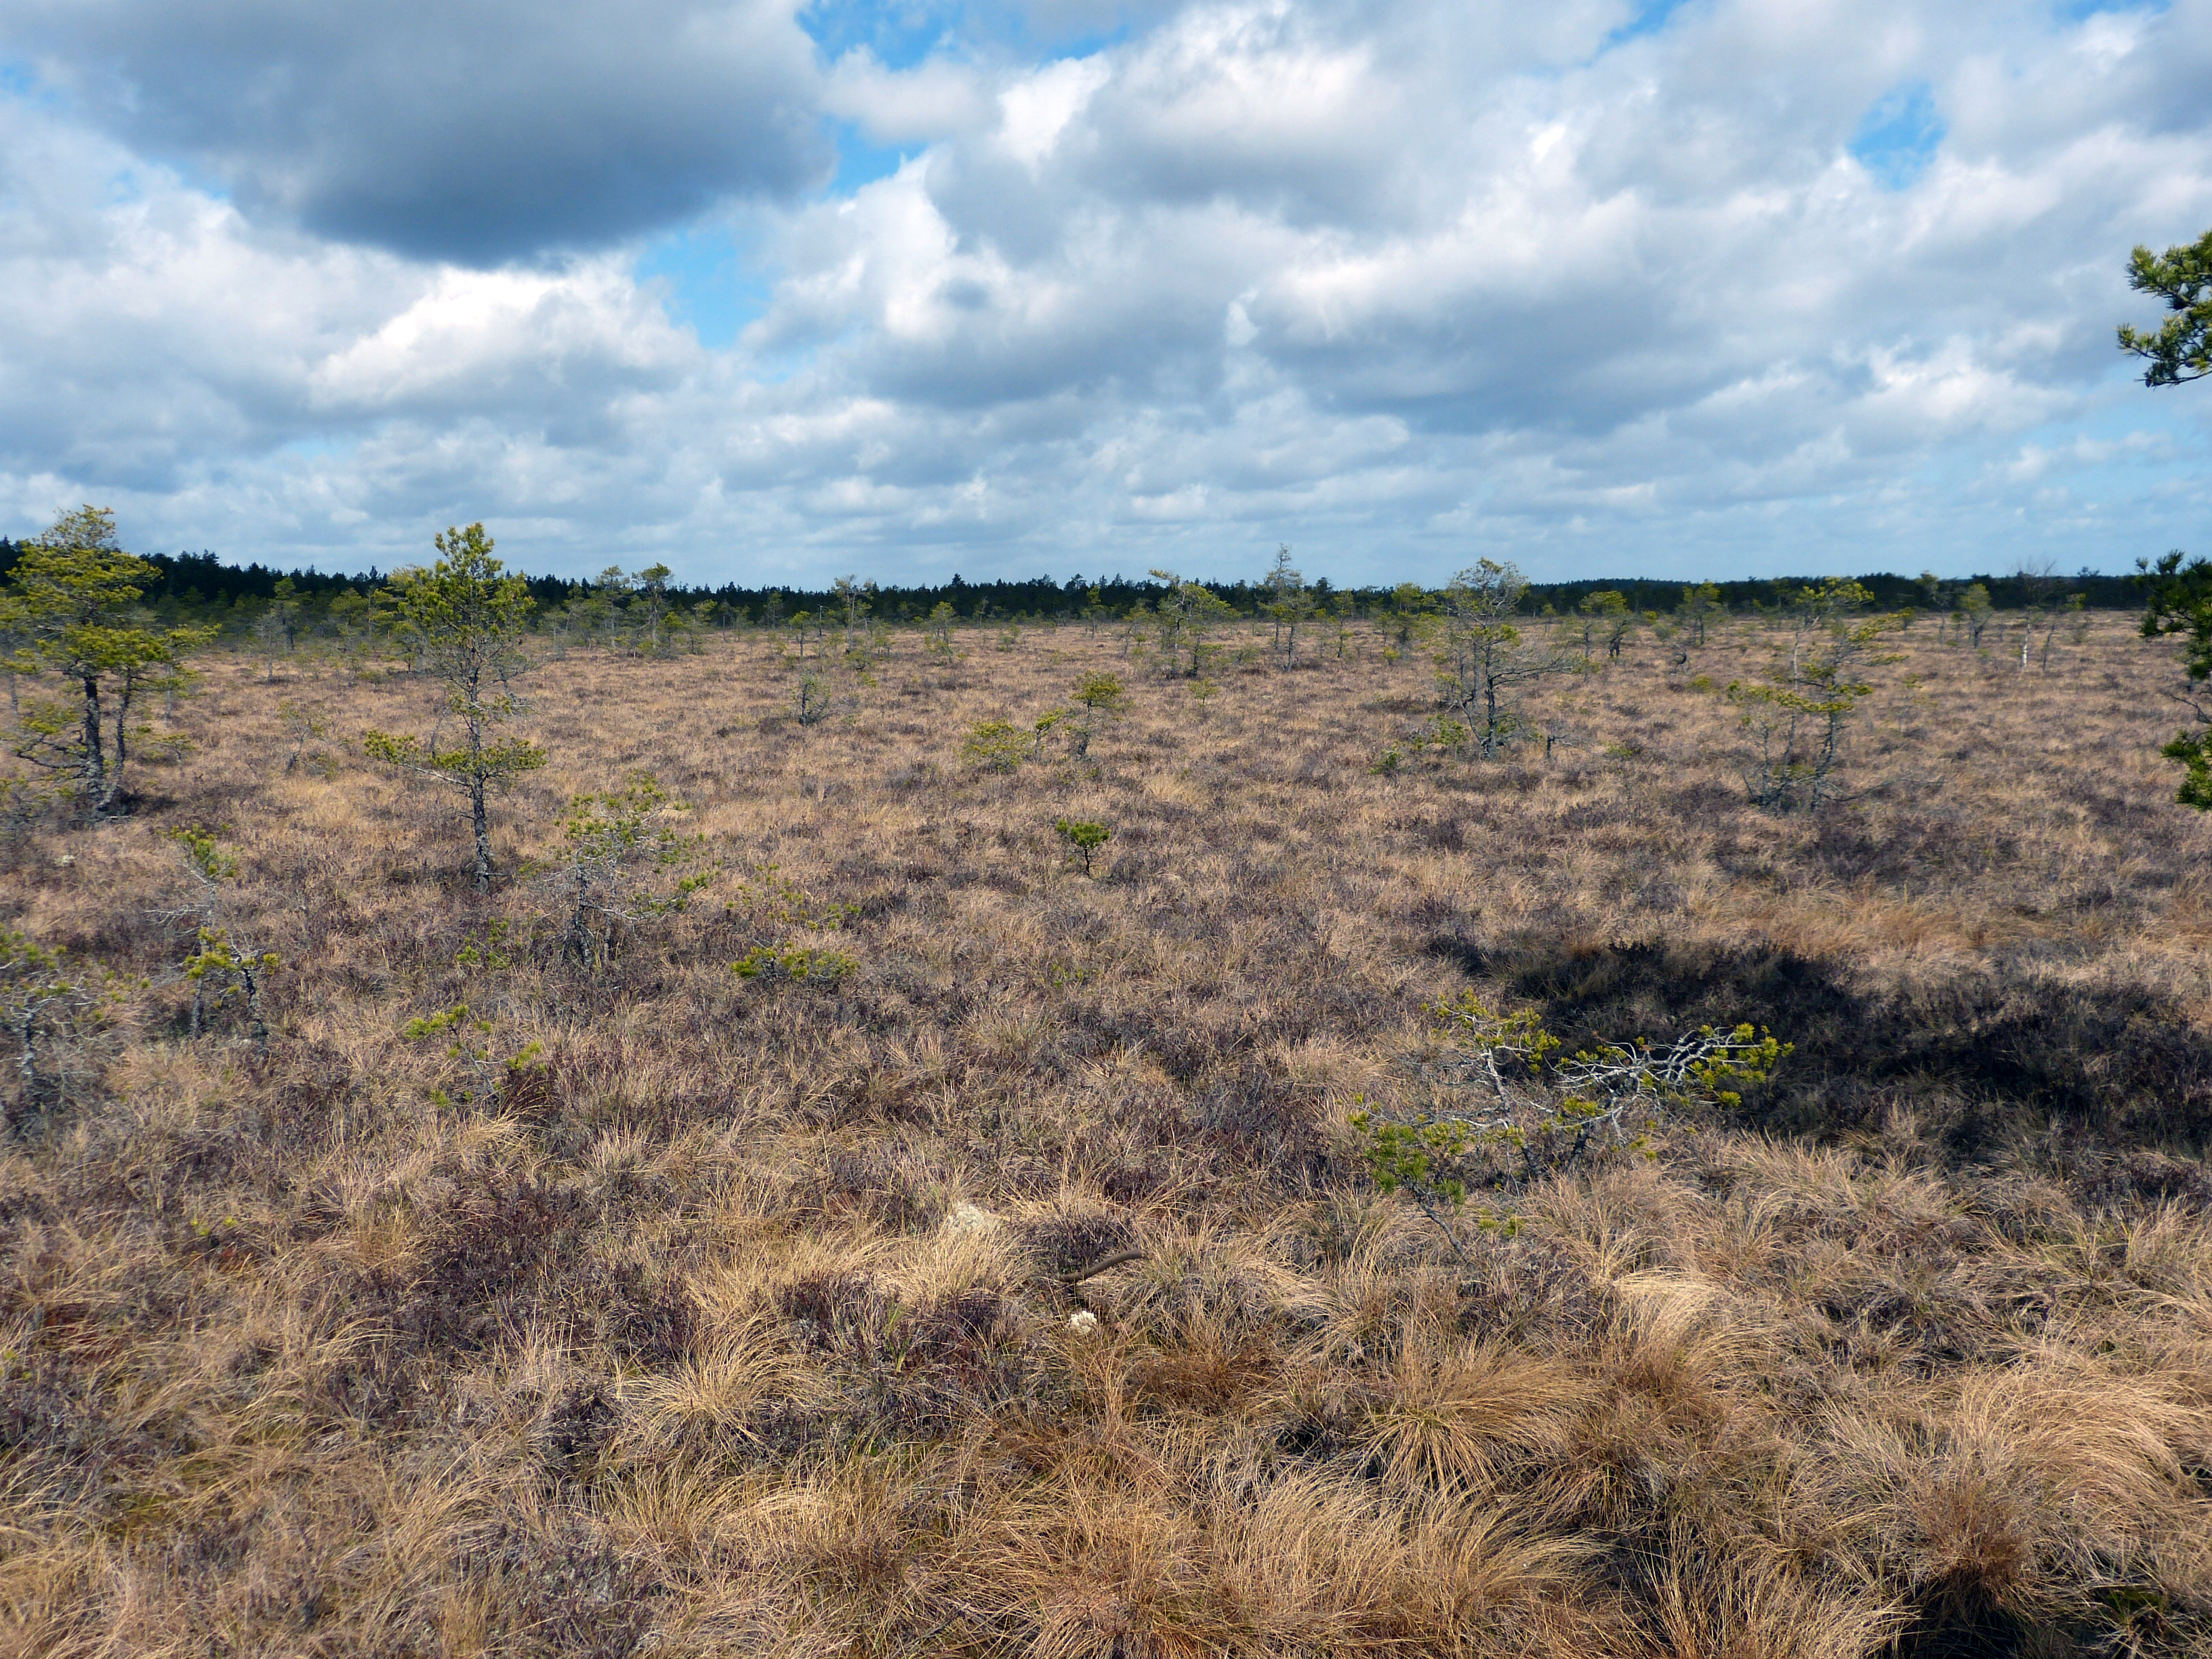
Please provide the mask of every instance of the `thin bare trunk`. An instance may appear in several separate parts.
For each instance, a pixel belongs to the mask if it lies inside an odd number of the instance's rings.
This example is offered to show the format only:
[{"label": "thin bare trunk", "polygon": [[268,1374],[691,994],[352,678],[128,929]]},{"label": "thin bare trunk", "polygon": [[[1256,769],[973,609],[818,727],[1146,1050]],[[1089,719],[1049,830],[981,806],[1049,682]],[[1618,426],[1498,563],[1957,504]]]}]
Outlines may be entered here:
[{"label": "thin bare trunk", "polygon": [[95,814],[104,811],[106,805],[106,769],[105,762],[103,723],[99,684],[96,676],[86,675],[82,679],[84,704],[82,726],[84,790],[88,805]]},{"label": "thin bare trunk", "polygon": [[134,677],[131,671],[126,670],[119,694],[114,725],[114,744],[113,763],[110,772],[108,799],[103,802],[103,808],[111,804],[121,790],[127,757],[128,719],[136,689]]},{"label": "thin bare trunk", "polygon": [[470,789],[475,849],[474,884],[480,891],[489,890],[492,870],[486,800],[486,783],[483,775],[479,774],[471,779]]}]

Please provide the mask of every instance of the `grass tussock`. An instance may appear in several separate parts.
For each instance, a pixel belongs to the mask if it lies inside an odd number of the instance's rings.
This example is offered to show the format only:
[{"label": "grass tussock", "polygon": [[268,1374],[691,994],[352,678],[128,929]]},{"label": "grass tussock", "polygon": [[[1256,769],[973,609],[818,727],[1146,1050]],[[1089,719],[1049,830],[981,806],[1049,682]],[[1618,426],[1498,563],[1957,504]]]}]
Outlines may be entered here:
[{"label": "grass tussock", "polygon": [[[341,739],[422,724],[427,693],[407,678],[218,663],[176,717],[192,748],[143,769],[133,816],[97,829],[27,828],[0,861],[7,924],[122,977],[126,996],[47,1036],[37,1089],[9,1093],[0,1159],[0,1654],[1180,1656],[2188,1654],[2212,1651],[2212,905],[2207,826],[2171,803],[2156,696],[2172,664],[2113,623],[2027,673],[1914,633],[1852,739],[1849,796],[1818,818],[1768,818],[1746,805],[1725,684],[1768,649],[1739,623],[1676,670],[1656,650],[1547,686],[1535,710],[1564,743],[1370,768],[1426,711],[1427,673],[1364,635],[1346,659],[1224,675],[1214,696],[1135,672],[1115,635],[1042,630],[947,663],[906,641],[821,723],[791,719],[789,669],[743,639],[660,662],[575,653],[533,677],[532,730],[554,757],[501,805],[495,890],[476,896],[450,806],[368,769]],[[1508,1194],[1514,1225],[1440,1234],[1366,1179],[1348,1115],[1424,1101],[1438,1077],[1431,1000],[1470,987],[1579,1041],[1750,1020],[1796,1051],[1741,1107],[1668,1124],[1656,1154],[1548,1173]],[[680,914],[630,913],[575,952],[557,866],[559,807],[642,768],[682,799],[714,878]],[[283,957],[258,1003],[187,1026],[194,888],[166,829],[214,828],[239,860],[222,922]],[[1130,680],[1128,707],[1074,755],[963,763],[979,721],[1030,722],[1101,669]],[[330,722],[329,757],[293,765],[280,701]],[[1058,823],[1108,826],[1084,873]],[[468,1024],[402,1035],[465,1003]]]}]

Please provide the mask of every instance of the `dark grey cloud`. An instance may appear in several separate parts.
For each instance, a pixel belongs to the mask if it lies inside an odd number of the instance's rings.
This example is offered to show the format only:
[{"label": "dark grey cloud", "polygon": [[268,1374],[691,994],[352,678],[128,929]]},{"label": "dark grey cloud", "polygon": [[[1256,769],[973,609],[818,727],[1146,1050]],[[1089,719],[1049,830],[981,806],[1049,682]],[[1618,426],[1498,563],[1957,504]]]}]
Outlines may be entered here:
[{"label": "dark grey cloud", "polygon": [[186,163],[218,180],[252,212],[276,211],[316,234],[480,266],[605,244],[683,218],[731,195],[786,196],[826,179],[832,158],[819,115],[813,48],[786,0],[372,0],[317,5],[295,0],[0,0],[0,52],[32,61],[99,121],[145,154]]}]

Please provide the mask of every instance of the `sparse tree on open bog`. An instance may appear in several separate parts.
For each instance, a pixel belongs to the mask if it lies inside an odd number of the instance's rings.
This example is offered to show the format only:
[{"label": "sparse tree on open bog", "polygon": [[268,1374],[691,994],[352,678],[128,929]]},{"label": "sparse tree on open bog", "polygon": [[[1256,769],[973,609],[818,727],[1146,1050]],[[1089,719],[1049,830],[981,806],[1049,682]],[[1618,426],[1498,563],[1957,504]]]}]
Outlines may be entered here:
[{"label": "sparse tree on open bog", "polygon": [[1899,659],[1882,642],[1900,620],[1893,615],[1854,617],[1853,609],[1871,601],[1872,594],[1856,582],[1832,579],[1801,588],[1791,599],[1795,623],[1772,679],[1735,681],[1726,692],[1753,745],[1743,772],[1752,803],[1775,814],[1816,811],[1836,794],[1845,736],[1872,684],[1866,676],[1875,666]]},{"label": "sparse tree on open bog", "polygon": [[1984,635],[1994,617],[1994,603],[1988,589],[1983,583],[1970,584],[1960,597],[1959,612],[1960,626],[1970,647],[1979,651]]},{"label": "sparse tree on open bog", "polygon": [[939,600],[933,608],[925,622],[926,650],[947,662],[953,659],[955,653],[952,639],[952,631],[957,622],[957,613],[949,602]]},{"label": "sparse tree on open bog", "polygon": [[523,646],[532,602],[521,576],[505,572],[481,523],[439,534],[434,566],[397,571],[387,588],[395,627],[411,641],[417,671],[440,681],[443,690],[437,721],[428,739],[371,730],[363,738],[369,755],[404,774],[461,792],[467,800],[474,844],[473,878],[479,891],[488,888],[493,873],[487,797],[518,775],[544,767],[546,751],[526,740],[499,735],[521,710],[513,682],[532,665]]},{"label": "sparse tree on open bog", "polygon": [[1436,657],[1440,696],[1471,730],[1481,757],[1495,759],[1520,726],[1516,702],[1519,687],[1565,666],[1552,651],[1526,642],[1515,618],[1528,582],[1516,567],[1486,558],[1456,574],[1444,592]]},{"label": "sparse tree on open bog", "polygon": [[1087,878],[1091,875],[1093,858],[1096,853],[1112,839],[1113,832],[1110,827],[1102,823],[1062,817],[1055,822],[1054,832],[1070,850],[1071,857],[1079,861],[1083,874]]},{"label": "sparse tree on open bog", "polygon": [[210,641],[216,630],[204,628],[158,629],[137,605],[155,568],[118,545],[112,511],[88,505],[64,516],[21,550],[0,600],[0,626],[19,643],[7,666],[15,675],[54,675],[70,686],[79,700],[75,705],[42,702],[20,712],[13,750],[18,757],[67,779],[84,807],[96,817],[112,812],[122,793],[135,702],[146,692],[177,682],[184,654]]},{"label": "sparse tree on open bog", "polygon": [[862,620],[869,614],[872,607],[867,594],[874,584],[863,586],[856,576],[848,574],[834,579],[835,602],[848,650]]},{"label": "sparse tree on open bog", "polygon": [[664,644],[671,611],[670,587],[674,572],[666,564],[658,562],[629,576],[634,611],[638,614],[643,632],[642,647],[649,653],[659,653]]},{"label": "sparse tree on open bog", "polygon": [[670,795],[650,771],[634,772],[619,790],[576,795],[561,822],[563,845],[559,868],[570,911],[562,941],[562,958],[590,972],[604,969],[613,953],[618,930],[680,911],[714,873],[704,865],[703,838],[680,827],[689,805]]},{"label": "sparse tree on open bog", "polygon": [[196,924],[196,939],[179,965],[179,975],[193,991],[188,1015],[188,1036],[197,1041],[210,1018],[233,1006],[241,1012],[257,1038],[265,1046],[269,1034],[260,1015],[260,999],[268,977],[283,964],[279,953],[251,944],[234,924],[225,925],[218,919],[227,886],[239,876],[238,860],[221,845],[214,831],[189,824],[164,833],[176,845],[199,891],[197,902],[172,916],[189,916]]},{"label": "sparse tree on open bog", "polygon": [[1293,666],[1299,629],[1315,612],[1315,596],[1307,588],[1302,574],[1291,564],[1291,550],[1288,544],[1281,544],[1262,583],[1267,596],[1264,608],[1273,624],[1272,650],[1285,669]]},{"label": "sparse tree on open bog", "polygon": [[1199,581],[1185,580],[1172,571],[1155,568],[1149,574],[1167,585],[1168,591],[1158,599],[1157,620],[1161,654],[1169,673],[1196,679],[1201,678],[1209,648],[1208,635],[1213,626],[1236,614],[1233,608]]},{"label": "sparse tree on open bog", "polygon": [[1057,737],[1066,743],[1070,759],[1081,763],[1088,758],[1089,745],[1103,727],[1124,714],[1127,705],[1124,688],[1117,675],[1096,672],[1083,678],[1070,695],[1073,706],[1055,708],[1036,720],[1035,729],[1041,744]]},{"label": "sparse tree on open bog", "polygon": [[1637,619],[1625,595],[1617,591],[1607,590],[1588,594],[1577,607],[1591,622],[1584,629],[1585,655],[1589,653],[1591,625],[1604,642],[1607,660],[1619,659],[1625,642]]},{"label": "sparse tree on open bog", "polygon": [[1410,649],[1414,637],[1431,609],[1429,595],[1416,583],[1406,582],[1396,585],[1385,610],[1378,618],[1387,640],[1386,652],[1393,654],[1392,659]]},{"label": "sparse tree on open bog", "polygon": [[1708,626],[1715,620],[1727,613],[1717,584],[1707,582],[1684,587],[1678,614],[1693,647],[1701,650],[1705,647]]}]

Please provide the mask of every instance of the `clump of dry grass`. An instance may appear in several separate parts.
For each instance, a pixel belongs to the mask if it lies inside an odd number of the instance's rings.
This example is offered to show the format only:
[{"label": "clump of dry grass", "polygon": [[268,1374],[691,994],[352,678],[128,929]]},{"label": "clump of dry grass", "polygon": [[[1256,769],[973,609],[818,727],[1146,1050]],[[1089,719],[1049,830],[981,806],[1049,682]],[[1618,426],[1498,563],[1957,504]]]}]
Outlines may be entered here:
[{"label": "clump of dry grass", "polygon": [[[1584,744],[1370,773],[1372,755],[1427,708],[1422,668],[1364,654],[1289,672],[1229,672],[1208,703],[1123,661],[1119,638],[1046,630],[949,665],[905,641],[847,720],[790,724],[786,670],[743,639],[664,662],[574,653],[538,673],[534,720],[555,763],[505,805],[498,891],[471,895],[456,824],[363,767],[290,768],[280,702],[354,732],[416,717],[419,687],[219,662],[185,712],[195,752],[147,772],[132,820],[21,839],[0,876],[9,923],[149,986],[105,1032],[80,1032],[67,1091],[12,1109],[0,1170],[0,1650],[33,1655],[258,1652],[1240,1655],[2201,1652],[2212,1639],[2212,1047],[2205,824],[2171,804],[2154,697],[2172,665],[2112,622],[2045,677],[1912,637],[1855,742],[1851,799],[1819,820],[1771,820],[1745,805],[1723,685],[1765,650],[1744,623],[1674,673],[1655,651],[1555,687],[1542,719]],[[1466,1233],[1466,1263],[1362,1177],[1346,1113],[1419,1089],[1430,999],[1471,985],[1577,1038],[1748,1018],[1798,1047],[1741,1115],[1676,1127],[1656,1165],[1576,1171],[1522,1194],[1517,1232]],[[621,932],[603,969],[562,959],[560,893],[526,873],[564,799],[642,767],[684,799],[723,875],[687,912]],[[181,869],[161,830],[222,823],[242,872],[222,902],[286,958],[264,1001],[269,1042],[228,1021],[195,1042],[179,1023]],[[961,739],[982,718],[1033,719],[1101,667],[1131,681],[1130,710],[1073,760],[963,768]],[[401,1029],[466,1001],[495,1056],[542,1055],[468,1098],[453,1058]],[[844,980],[740,980],[731,962],[793,937],[850,955]],[[1090,880],[1056,842],[1063,817],[1113,827]]]}]

